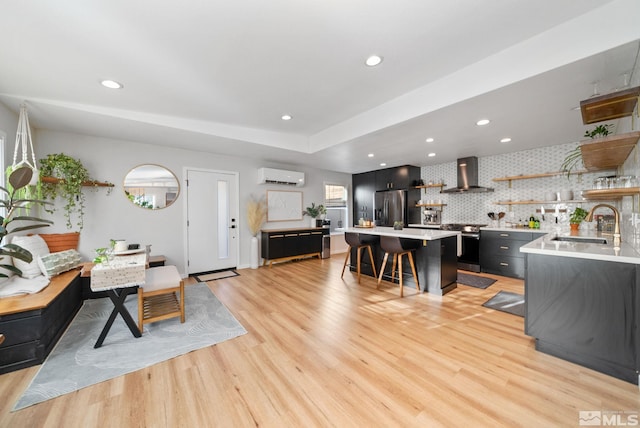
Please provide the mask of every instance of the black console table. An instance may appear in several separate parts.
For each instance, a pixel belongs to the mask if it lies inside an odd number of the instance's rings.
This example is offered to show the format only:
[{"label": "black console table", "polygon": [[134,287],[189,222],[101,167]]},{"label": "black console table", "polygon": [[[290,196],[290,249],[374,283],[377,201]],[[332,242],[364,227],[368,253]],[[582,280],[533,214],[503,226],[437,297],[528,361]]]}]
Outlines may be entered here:
[{"label": "black console table", "polygon": [[273,261],[285,261],[309,257],[322,257],[323,243],[323,237],[329,235],[329,228],[291,228],[293,229],[263,230],[261,236],[262,240],[261,245],[262,256],[264,260],[263,266],[268,263],[271,268]]}]

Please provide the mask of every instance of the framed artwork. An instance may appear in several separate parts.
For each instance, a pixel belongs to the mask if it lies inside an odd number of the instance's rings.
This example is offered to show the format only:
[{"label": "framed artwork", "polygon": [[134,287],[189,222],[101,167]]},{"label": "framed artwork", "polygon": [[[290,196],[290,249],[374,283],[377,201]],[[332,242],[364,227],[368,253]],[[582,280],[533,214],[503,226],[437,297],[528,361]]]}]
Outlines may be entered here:
[{"label": "framed artwork", "polygon": [[281,191],[267,190],[267,222],[302,220],[302,198],[303,192],[299,191]]}]

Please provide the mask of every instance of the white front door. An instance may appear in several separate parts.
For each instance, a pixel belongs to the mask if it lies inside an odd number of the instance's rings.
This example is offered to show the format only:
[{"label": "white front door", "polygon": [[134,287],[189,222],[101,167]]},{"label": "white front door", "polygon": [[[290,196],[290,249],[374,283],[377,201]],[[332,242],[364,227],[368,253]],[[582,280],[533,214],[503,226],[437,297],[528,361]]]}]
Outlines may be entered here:
[{"label": "white front door", "polygon": [[189,169],[186,171],[187,183],[187,272],[191,274],[233,268],[237,267],[238,239],[238,194],[238,173]]}]

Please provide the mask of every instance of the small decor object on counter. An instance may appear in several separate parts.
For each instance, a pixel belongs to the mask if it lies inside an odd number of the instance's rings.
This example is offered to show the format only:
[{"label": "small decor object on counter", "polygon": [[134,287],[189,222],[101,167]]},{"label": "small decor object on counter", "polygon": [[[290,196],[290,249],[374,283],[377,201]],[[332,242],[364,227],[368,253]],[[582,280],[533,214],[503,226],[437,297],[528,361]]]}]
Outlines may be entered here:
[{"label": "small decor object on counter", "polygon": [[311,216],[311,227],[316,227],[315,219],[318,217],[323,218],[326,214],[326,208],[321,203],[317,206],[312,202],[311,206],[306,208],[303,212],[303,216]]},{"label": "small decor object on counter", "polygon": [[397,221],[395,221],[393,226],[394,230],[402,230],[403,228],[403,222]]},{"label": "small decor object on counter", "polygon": [[577,207],[572,213],[569,220],[570,221],[570,225],[572,232],[577,232],[579,229],[580,224],[586,217],[588,213],[587,211],[579,207]]}]

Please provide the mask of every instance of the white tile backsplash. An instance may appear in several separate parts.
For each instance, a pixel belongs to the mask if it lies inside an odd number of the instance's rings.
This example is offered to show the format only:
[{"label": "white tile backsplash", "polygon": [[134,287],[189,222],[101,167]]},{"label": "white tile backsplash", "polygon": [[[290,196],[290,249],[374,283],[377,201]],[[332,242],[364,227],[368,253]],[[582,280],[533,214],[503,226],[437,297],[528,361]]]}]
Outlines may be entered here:
[{"label": "white tile backsplash", "polygon": [[[575,199],[580,199],[580,190],[593,188],[594,179],[601,176],[616,175],[616,171],[601,171],[579,175],[572,174],[569,178],[561,175],[552,177],[518,180],[512,180],[511,189],[508,182],[496,182],[492,179],[507,176],[528,175],[559,171],[566,154],[576,147],[576,143],[570,143],[505,154],[478,158],[479,186],[494,188],[494,192],[486,193],[456,194],[440,194],[438,188],[429,188],[422,191],[422,200],[441,200],[446,205],[442,211],[442,223],[474,223],[487,224],[490,220],[486,213],[502,211],[506,213],[505,221],[514,221],[528,219],[530,215],[541,216],[536,211],[541,205],[497,205],[496,201],[515,200],[525,201],[530,200],[543,201],[549,192],[573,191]],[[445,181],[445,188],[455,187],[457,184],[456,162],[421,167],[421,177],[425,183]],[[588,210],[597,203],[591,201],[558,205],[558,209],[568,209],[567,213],[560,214],[559,222],[567,224],[569,214],[577,205]],[[623,168],[625,174],[640,175],[635,153],[636,148]],[[627,196],[622,203],[606,202],[622,209],[629,217],[633,209],[633,198]],[[545,216],[548,222],[554,222],[553,211]],[[556,205],[550,203],[545,205],[545,209]]]}]

